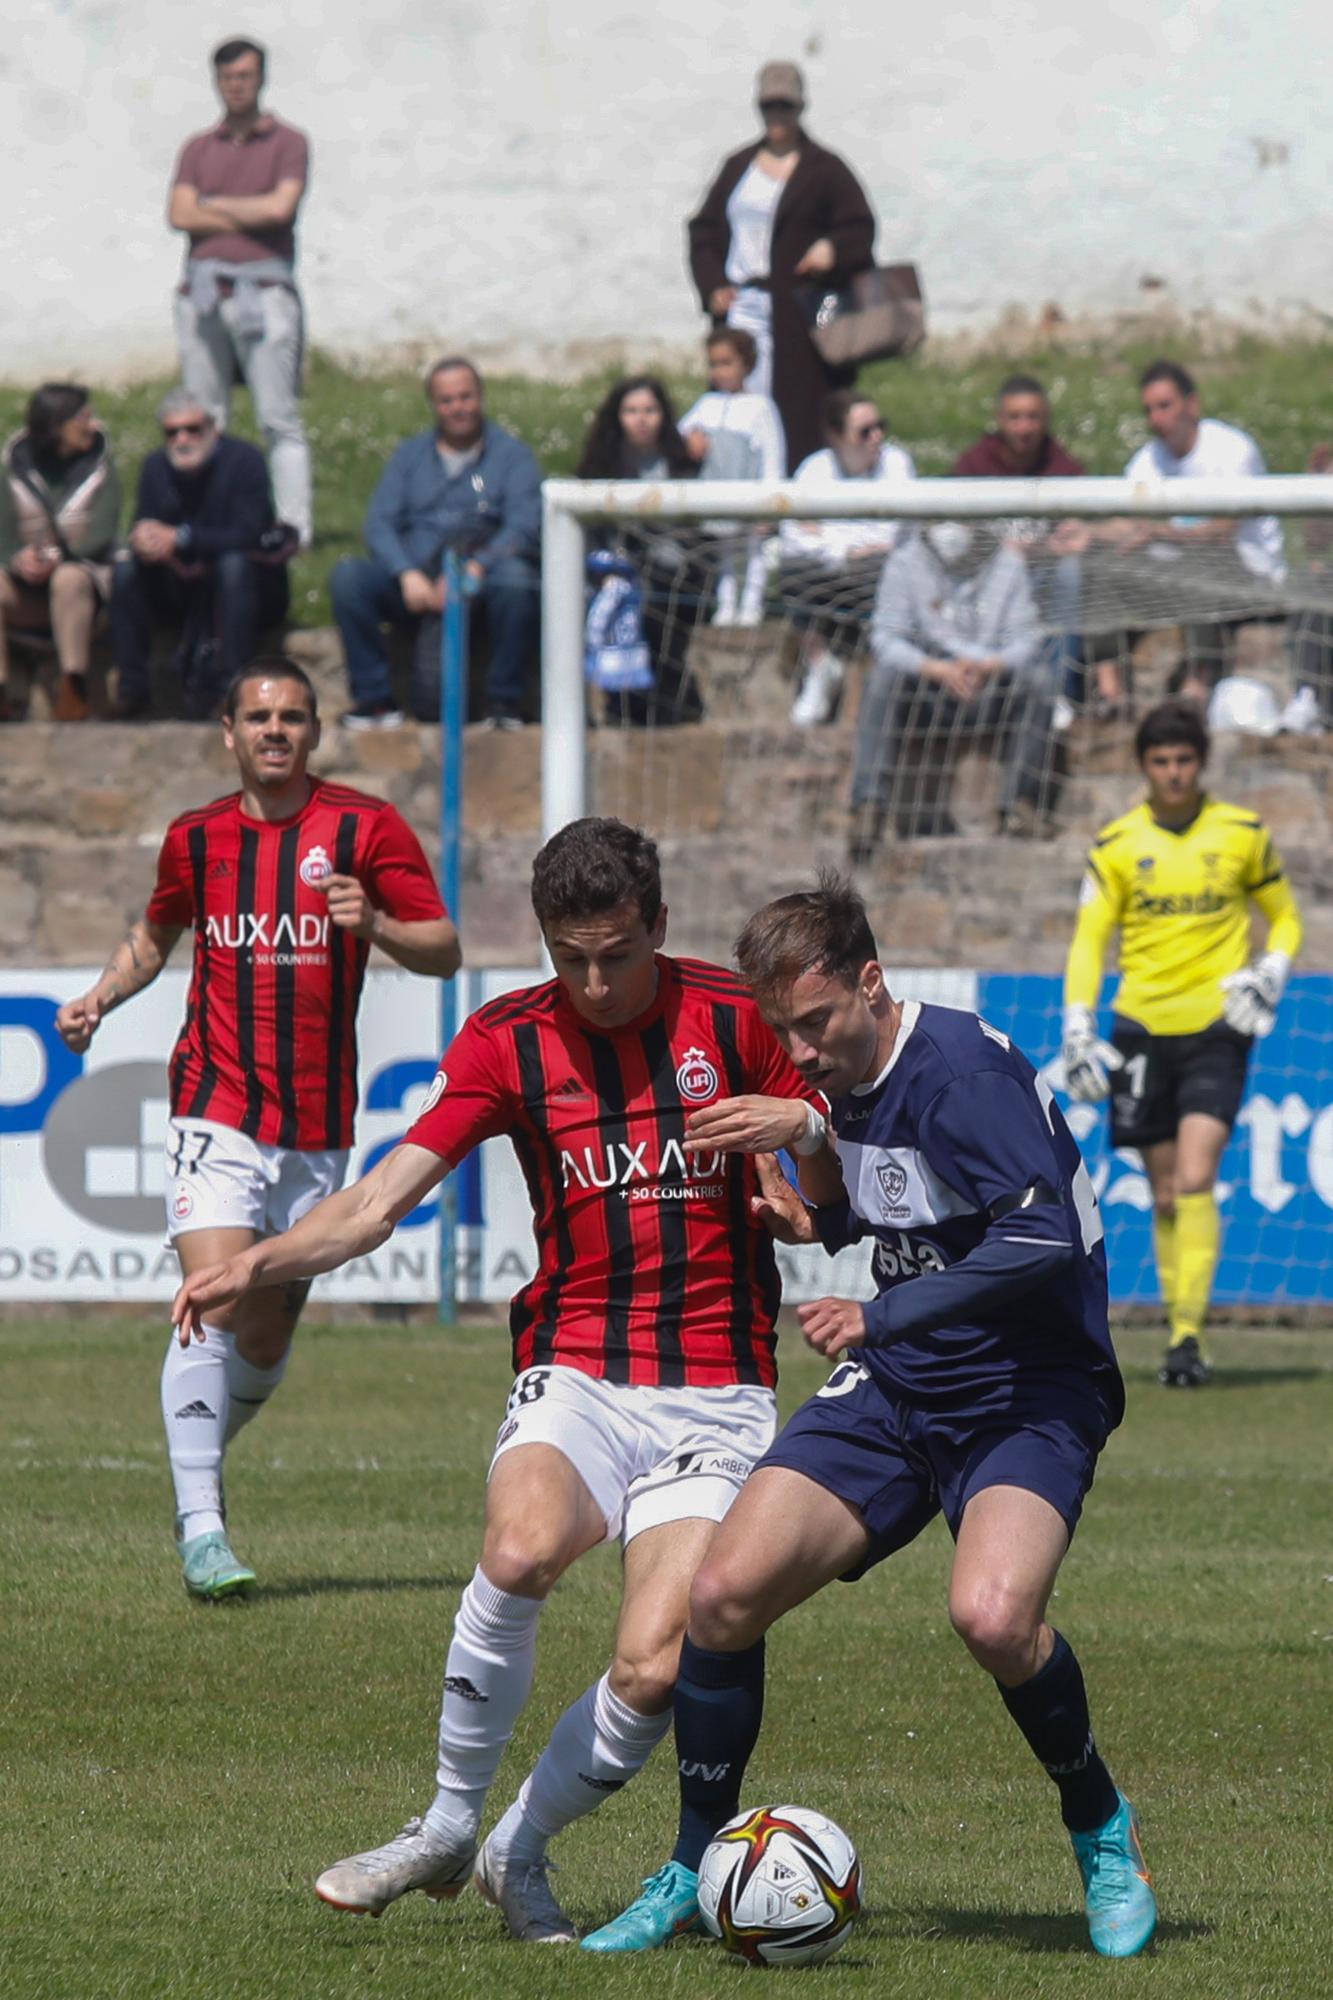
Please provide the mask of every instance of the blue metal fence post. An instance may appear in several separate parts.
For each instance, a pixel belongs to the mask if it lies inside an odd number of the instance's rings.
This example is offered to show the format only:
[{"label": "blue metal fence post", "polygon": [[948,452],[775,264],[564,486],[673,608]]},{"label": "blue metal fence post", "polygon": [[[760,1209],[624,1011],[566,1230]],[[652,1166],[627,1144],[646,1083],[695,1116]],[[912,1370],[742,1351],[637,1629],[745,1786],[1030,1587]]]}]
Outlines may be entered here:
[{"label": "blue metal fence post", "polygon": [[[463,729],[466,716],[469,671],[467,581],[465,565],[452,550],[445,555],[446,604],[442,622],[440,690],[440,888],[449,913],[460,930],[463,749]],[[456,1175],[450,1174],[441,1186],[439,1208],[439,1319],[444,1324],[456,1316],[458,1275],[457,1260],[458,1203]],[[441,983],[441,1048],[446,1050],[457,1029],[459,1012],[458,979]]]}]

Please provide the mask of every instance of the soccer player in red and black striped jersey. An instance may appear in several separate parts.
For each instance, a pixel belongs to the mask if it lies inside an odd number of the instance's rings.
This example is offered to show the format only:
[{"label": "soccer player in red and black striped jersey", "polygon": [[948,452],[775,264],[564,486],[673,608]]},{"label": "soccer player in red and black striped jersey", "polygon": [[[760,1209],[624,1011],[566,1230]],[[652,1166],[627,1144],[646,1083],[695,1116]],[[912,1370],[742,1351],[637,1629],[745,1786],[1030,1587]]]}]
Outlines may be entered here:
[{"label": "soccer player in red and black striped jersey", "polygon": [[[667,1730],[691,1577],[728,1507],[773,1433],[777,1275],[755,1159],[692,1145],[686,1130],[692,1108],[740,1097],[758,1146],[797,1148],[809,1175],[838,1175],[819,1098],[783,1053],[741,980],[714,965],[662,955],[667,922],[654,843],[614,819],[570,824],[537,855],[531,893],[557,977],[479,1009],[454,1040],[413,1129],[362,1183],[324,1202],[289,1232],[183,1284],[174,1309],[183,1342],[214,1308],[254,1284],[282,1283],[330,1269],[376,1245],[483,1138],[510,1136],[528,1182],[539,1254],[537,1273],[512,1304],[515,1380],[492,1458],[481,1561],[461,1601],[446,1665],[435,1803],[391,1842],[326,1869],[316,1891],[335,1907],[376,1914],[409,1889],[449,1898],[476,1876],[517,1937],[556,1943],[577,1935],[546,1883],[546,1841],[632,1777]],[[624,1546],[624,1592],[611,1669],[558,1722],[547,1749],[481,1852],[475,1850],[487,1792],[531,1684],[538,1615],[555,1581],[581,1554],[616,1535]]]},{"label": "soccer player in red and black striped jersey", "polygon": [[[166,1186],[168,1227],[187,1275],[286,1227],[344,1181],[357,1095],[356,1013],[371,942],[411,971],[451,978],[461,959],[458,939],[417,838],[392,806],[369,795],[309,776],[306,764],[320,737],[314,689],[298,664],[281,660],[257,662],[234,681],[224,707],[225,742],[236,758],[242,789],[175,820],[166,830],[149,907],[90,991],[62,1007],[57,1024],[71,1048],[85,1050],[106,1013],[152,983],[185,928],[194,928],[193,974],[186,1013],[169,1069],[170,1118]],[[260,1290],[211,1316],[205,1339],[187,1351],[170,1341],[162,1379],[162,1406],[176,1497],[176,1530],[186,1586],[194,1595],[213,1599],[248,1587],[254,1575],[232,1552],[223,1521],[221,1477],[225,1446],[278,1387],[307,1287],[300,1283]]]}]

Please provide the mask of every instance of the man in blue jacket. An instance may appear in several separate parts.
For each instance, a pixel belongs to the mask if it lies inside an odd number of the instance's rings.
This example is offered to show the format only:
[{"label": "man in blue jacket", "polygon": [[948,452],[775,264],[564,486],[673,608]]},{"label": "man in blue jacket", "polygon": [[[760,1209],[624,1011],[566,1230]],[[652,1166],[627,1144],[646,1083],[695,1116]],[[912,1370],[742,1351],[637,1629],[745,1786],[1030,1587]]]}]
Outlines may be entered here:
[{"label": "man in blue jacket", "polygon": [[211,713],[235,674],[254,656],[261,632],[285,618],[290,595],[285,563],[296,547],[296,531],[276,521],[265,456],[254,444],[219,433],[214,418],[188,389],[171,391],[158,408],[163,447],[150,453],[142,465],[128,549],[115,565],[109,618],[119,683],[115,717],[127,721],[148,713],[151,699],[149,668],[153,626],[179,626],[182,634],[178,655],[185,713],[201,719]]},{"label": "man in blue jacket", "polygon": [[[393,727],[403,720],[393,701],[383,627],[388,622],[420,630],[429,619],[433,635],[445,606],[444,557],[450,549],[464,557],[468,589],[485,620],[491,650],[486,679],[487,719],[494,728],[521,727],[524,696],[538,628],[538,556],[541,524],[540,471],[529,447],[485,417],[483,379],[469,360],[451,356],[433,366],[424,385],[436,426],[403,442],[389,462],[371,500],[364,531],[370,557],[341,560],[331,582],[333,608],[345,649],[354,708],[343,718],[349,728]],[[418,647],[412,703],[420,719],[438,719],[437,646],[432,638]]]}]

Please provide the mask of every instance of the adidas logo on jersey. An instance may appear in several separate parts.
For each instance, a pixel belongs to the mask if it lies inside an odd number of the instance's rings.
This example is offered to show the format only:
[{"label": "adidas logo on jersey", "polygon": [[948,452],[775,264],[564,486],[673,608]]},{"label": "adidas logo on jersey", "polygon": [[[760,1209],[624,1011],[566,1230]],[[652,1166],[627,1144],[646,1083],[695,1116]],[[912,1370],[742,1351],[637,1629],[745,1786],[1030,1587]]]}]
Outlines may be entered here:
[{"label": "adidas logo on jersey", "polygon": [[215,1413],[203,1400],[197,1400],[175,1411],[174,1415],[177,1420],[190,1419],[215,1420]]},{"label": "adidas logo on jersey", "polygon": [[550,1094],[552,1098],[584,1099],[590,1097],[591,1093],[577,1077],[570,1076],[554,1087]]}]

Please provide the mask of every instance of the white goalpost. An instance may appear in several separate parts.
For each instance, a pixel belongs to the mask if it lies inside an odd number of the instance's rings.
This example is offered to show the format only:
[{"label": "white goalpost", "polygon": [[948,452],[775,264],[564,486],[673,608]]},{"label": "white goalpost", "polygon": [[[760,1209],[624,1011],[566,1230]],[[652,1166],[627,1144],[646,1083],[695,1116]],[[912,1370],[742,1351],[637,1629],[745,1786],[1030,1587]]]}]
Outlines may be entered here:
[{"label": "white goalpost", "polygon": [[591,525],[630,522],[652,529],[673,522],[731,521],[757,524],[849,518],[917,523],[935,520],[1031,521],[1253,517],[1258,513],[1308,520],[1333,518],[1333,475],[1273,475],[1263,480],[1176,480],[1155,489],[1121,478],[968,479],[926,478],[900,484],[848,480],[824,491],[786,482],[672,482],[548,480],[543,487],[542,785],[543,831],[548,835],[588,809],[586,757],[588,721],[583,646],[587,530]]},{"label": "white goalpost", "polygon": [[[1210,774],[1218,795],[1252,807],[1271,825],[1307,914],[1307,945],[1273,1037],[1255,1048],[1249,1097],[1222,1168],[1225,1244],[1216,1297],[1251,1311],[1333,1306],[1333,912],[1324,913],[1333,735],[1271,735],[1301,672],[1316,675],[1325,723],[1333,727],[1333,477],[1285,474],[1258,481],[1172,481],[1153,489],[1121,479],[846,481],[823,491],[789,483],[549,481],[544,488],[542,818],[544,838],[584,813],[612,813],[650,828],[663,850],[674,949],[727,961],[738,925],[762,901],[808,883],[821,864],[848,869],[865,896],[895,992],[977,1008],[1017,1039],[1059,1092],[1060,982],[1086,850],[1098,829],[1142,796],[1131,743],[1137,717],[1176,686],[1198,631],[1224,634],[1227,678],[1268,692],[1269,719],[1247,727],[1244,713],[1215,735]],[[897,524],[897,550],[915,529],[939,520],[990,523],[990,541],[1032,551],[1053,523],[1252,521],[1274,515],[1286,540],[1281,580],[1247,571],[1228,536],[1216,572],[1160,543],[1124,564],[1103,526],[1091,536],[1073,609],[1041,608],[1042,673],[1082,675],[1084,697],[1046,703],[1048,823],[1018,839],[1004,822],[1005,720],[985,743],[967,736],[964,701],[940,701],[931,721],[894,737],[895,786],[917,759],[945,789],[890,798],[880,844],[863,847],[854,798],[872,704],[868,625],[886,554],[866,563],[861,595],[802,617],[783,562],[770,563],[762,619],[744,630],[718,617],[717,577],[729,546],[790,548],[782,523],[854,521]],[[642,582],[648,647],[699,691],[690,712],[658,717],[588,684],[585,671],[588,547],[613,547]],[[1111,1151],[1099,1111],[1066,1105],[1105,1209],[1117,1304],[1155,1301],[1148,1186],[1135,1156]],[[811,727],[796,726],[791,699],[811,630],[841,653],[842,709]],[[1110,662],[1127,696],[1118,714],[1098,713],[1094,675]]]}]

